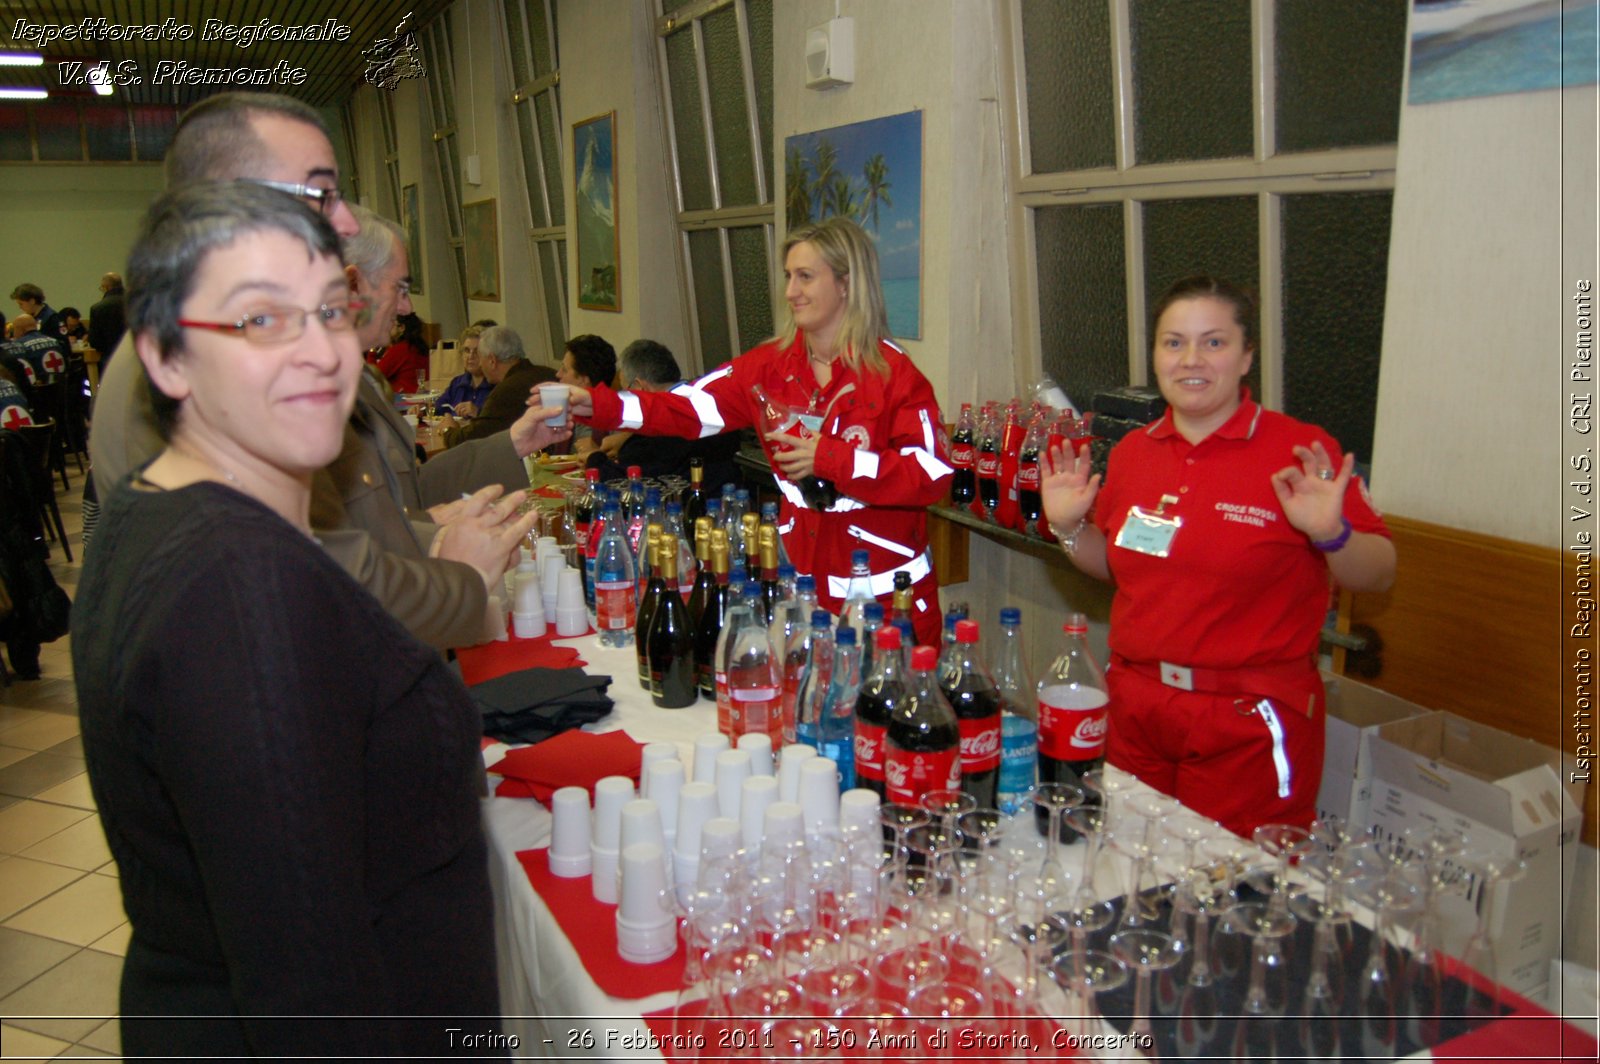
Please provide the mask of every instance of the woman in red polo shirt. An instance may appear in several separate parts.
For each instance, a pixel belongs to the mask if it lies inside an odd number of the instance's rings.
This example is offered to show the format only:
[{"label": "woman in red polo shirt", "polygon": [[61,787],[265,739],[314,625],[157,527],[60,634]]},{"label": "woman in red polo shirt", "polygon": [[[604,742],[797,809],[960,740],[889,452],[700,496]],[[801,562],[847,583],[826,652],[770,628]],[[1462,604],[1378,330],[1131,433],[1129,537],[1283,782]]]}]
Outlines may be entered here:
[{"label": "woman in red polo shirt", "polygon": [[1076,456],[1061,447],[1045,457],[1042,490],[1046,515],[1077,568],[1116,585],[1110,627],[1112,712],[1107,759],[1241,835],[1264,823],[1311,823],[1323,760],[1323,690],[1315,661],[1329,601],[1329,576],[1351,591],[1384,590],[1393,580],[1396,553],[1348,455],[1321,429],[1259,406],[1242,384],[1258,346],[1253,298],[1224,280],[1191,276],[1175,283],[1155,306],[1153,371],[1169,409],[1157,422],[1124,438],[1111,453],[1104,486],[1091,472],[1087,447]]}]

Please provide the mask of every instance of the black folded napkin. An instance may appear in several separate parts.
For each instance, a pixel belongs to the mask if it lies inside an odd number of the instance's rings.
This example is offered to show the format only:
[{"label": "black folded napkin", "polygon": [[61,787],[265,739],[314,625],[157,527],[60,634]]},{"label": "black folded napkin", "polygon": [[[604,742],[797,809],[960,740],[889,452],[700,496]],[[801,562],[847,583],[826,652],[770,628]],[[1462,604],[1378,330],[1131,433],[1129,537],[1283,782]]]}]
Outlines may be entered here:
[{"label": "black folded napkin", "polygon": [[610,713],[614,703],[605,693],[611,681],[611,676],[590,676],[580,668],[553,669],[532,668],[506,674],[471,687],[470,692],[482,712],[484,735],[509,743],[536,743],[565,731],[602,719]]}]

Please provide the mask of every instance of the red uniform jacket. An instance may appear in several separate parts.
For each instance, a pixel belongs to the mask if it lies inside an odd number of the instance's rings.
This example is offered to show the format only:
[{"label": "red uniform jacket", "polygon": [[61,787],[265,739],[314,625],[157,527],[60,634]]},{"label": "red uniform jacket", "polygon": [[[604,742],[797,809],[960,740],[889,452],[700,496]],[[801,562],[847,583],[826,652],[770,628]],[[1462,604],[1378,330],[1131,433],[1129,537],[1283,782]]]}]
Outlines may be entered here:
[{"label": "red uniform jacket", "polygon": [[[764,429],[751,385],[759,384],[771,399],[823,414],[814,474],[835,484],[840,498],[827,512],[812,509],[774,463],[774,474],[784,498],[778,527],[798,572],[814,574],[820,603],[837,614],[850,572],[850,554],[858,548],[868,550],[875,596],[888,603],[895,571],[905,569],[912,572],[916,603],[915,626],[919,642],[937,644],[940,635],[937,585],[927,547],[927,507],[942,498],[952,475],[942,417],[930,384],[901,349],[886,341],[879,346],[890,373],[856,372],[836,360],[828,387],[817,386],[802,336],[784,350],[774,341],[757,347],[701,379],[667,393],[617,393],[601,385],[593,390],[594,415],[589,421],[597,430],[632,429],[648,434],[694,438],[746,428]],[[762,438],[770,460],[774,444]]]}]

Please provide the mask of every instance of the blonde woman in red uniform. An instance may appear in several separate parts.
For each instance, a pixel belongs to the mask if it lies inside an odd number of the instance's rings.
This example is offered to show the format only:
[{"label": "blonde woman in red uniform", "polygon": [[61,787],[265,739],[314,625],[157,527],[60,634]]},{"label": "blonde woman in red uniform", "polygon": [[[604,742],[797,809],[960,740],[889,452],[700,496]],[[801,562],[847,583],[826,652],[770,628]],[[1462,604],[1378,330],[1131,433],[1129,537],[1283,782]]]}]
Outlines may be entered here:
[{"label": "blonde woman in red uniform", "polygon": [[[796,570],[815,575],[820,604],[837,613],[842,605],[853,550],[867,550],[874,594],[887,603],[897,569],[911,571],[915,598],[914,624],[919,642],[937,643],[939,636],[937,584],[928,548],[926,507],[942,498],[952,475],[940,412],[930,384],[889,335],[875,248],[864,230],[845,218],[836,218],[792,231],[784,245],[785,296],[789,314],[782,333],[699,380],[665,393],[616,392],[605,386],[572,390],[572,414],[604,433],[621,427],[644,434],[698,438],[748,427],[764,429],[762,409],[753,388],[800,413],[806,429],[766,434],[762,439],[783,497],[779,528]],[[832,483],[834,495],[816,489],[811,477]]]},{"label": "blonde woman in red uniform", "polygon": [[1264,823],[1310,824],[1322,773],[1324,693],[1316,665],[1319,636],[1329,604],[1330,578],[1351,591],[1380,591],[1392,584],[1396,561],[1393,545],[1347,455],[1324,430],[1259,406],[1242,383],[1257,350],[1256,306],[1249,295],[1223,280],[1192,276],[1176,282],[1155,306],[1153,370],[1168,409],[1161,419],[1123,439],[1112,452],[1103,486],[1083,452],[1058,447],[1044,459],[1042,491],[1046,515],[1077,568],[1116,585],[1111,618],[1111,708],[1107,760],[1241,835]]}]

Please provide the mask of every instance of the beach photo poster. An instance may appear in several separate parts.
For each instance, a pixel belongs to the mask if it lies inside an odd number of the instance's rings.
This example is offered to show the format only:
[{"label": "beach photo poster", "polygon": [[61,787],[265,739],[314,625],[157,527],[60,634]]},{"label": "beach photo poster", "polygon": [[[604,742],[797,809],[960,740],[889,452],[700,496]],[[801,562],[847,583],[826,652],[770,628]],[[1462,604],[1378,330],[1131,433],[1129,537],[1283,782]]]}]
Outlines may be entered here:
[{"label": "beach photo poster", "polygon": [[908,112],[791,136],[785,140],[785,210],[787,231],[843,214],[860,224],[877,245],[890,333],[901,339],[920,339],[922,139],[922,111]]},{"label": "beach photo poster", "polygon": [[418,186],[414,183],[403,186],[402,194],[402,217],[407,236],[407,250],[411,282],[409,291],[414,294],[423,294],[423,274],[421,244],[421,230]]},{"label": "beach photo poster", "polygon": [[575,123],[573,129],[573,158],[575,162],[575,211],[578,296],[578,306],[585,309],[621,312],[618,280],[619,247],[616,213],[615,125],[617,116],[614,111]]},{"label": "beach photo poster", "polygon": [[1410,24],[1411,46],[1408,103],[1415,104],[1591,84],[1597,77],[1597,0],[1412,0]]},{"label": "beach photo poster", "polygon": [[496,302],[501,300],[499,280],[497,215],[495,199],[489,199],[462,205],[467,287],[468,299]]}]

